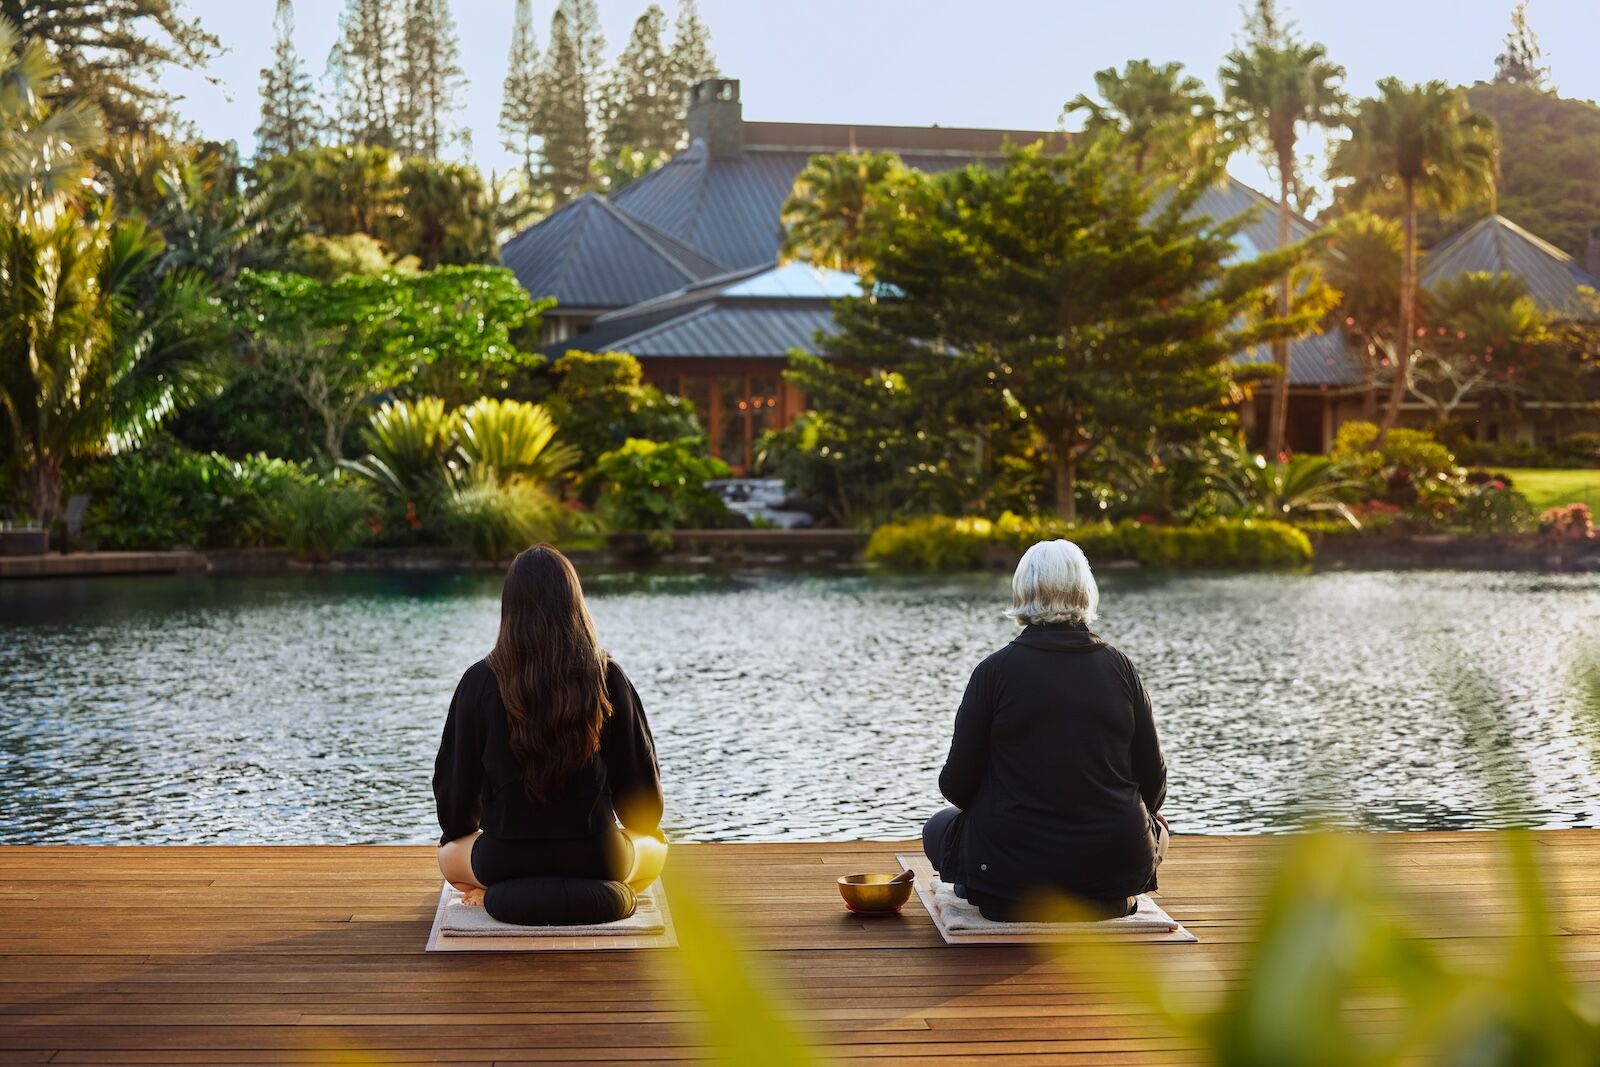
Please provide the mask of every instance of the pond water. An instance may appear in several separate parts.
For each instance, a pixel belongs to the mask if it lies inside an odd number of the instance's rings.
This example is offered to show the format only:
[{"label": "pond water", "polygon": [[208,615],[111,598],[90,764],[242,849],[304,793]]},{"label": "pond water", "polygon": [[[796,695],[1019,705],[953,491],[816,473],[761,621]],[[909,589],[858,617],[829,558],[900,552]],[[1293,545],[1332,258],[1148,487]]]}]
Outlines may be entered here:
[{"label": "pond water", "polygon": [[[435,836],[428,775],[445,709],[458,675],[492,643],[498,612],[497,577],[347,574],[252,578],[158,578],[6,583],[0,598],[0,842],[422,842]],[[1141,667],[1172,768],[1168,815],[1180,832],[1272,831],[1297,827],[1314,815],[1380,830],[1502,825],[1507,782],[1539,826],[1600,825],[1600,715],[1583,664],[1600,662],[1600,577],[1431,572],[1156,577],[1116,571],[1103,575],[1103,632]],[[591,574],[586,581],[603,641],[634,678],[657,736],[673,833],[694,840],[907,838],[940,802],[935,785],[956,703],[972,666],[1015,632],[998,613],[1008,590],[1003,575],[932,579],[755,571],[720,575]]]}]

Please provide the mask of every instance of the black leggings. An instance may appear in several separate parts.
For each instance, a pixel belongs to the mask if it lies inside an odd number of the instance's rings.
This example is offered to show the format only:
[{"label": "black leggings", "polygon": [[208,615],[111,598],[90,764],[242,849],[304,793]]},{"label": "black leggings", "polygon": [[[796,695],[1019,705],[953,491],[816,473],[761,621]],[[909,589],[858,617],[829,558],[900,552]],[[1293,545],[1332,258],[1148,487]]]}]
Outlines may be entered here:
[{"label": "black leggings", "polygon": [[590,839],[546,841],[509,841],[481,834],[472,846],[471,865],[476,880],[486,887],[484,908],[495,920],[520,925],[582,925],[615,921],[632,915],[636,904],[634,893],[623,882],[631,862],[631,845],[618,830]]}]

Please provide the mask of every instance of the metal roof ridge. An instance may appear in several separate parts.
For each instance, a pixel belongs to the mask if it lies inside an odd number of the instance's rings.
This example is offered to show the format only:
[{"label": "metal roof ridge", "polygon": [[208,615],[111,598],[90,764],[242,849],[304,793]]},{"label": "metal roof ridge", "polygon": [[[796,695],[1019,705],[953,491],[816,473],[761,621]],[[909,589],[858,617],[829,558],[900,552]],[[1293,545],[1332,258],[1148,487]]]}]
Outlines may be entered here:
[{"label": "metal roof ridge", "polygon": [[[759,264],[754,266],[730,270],[693,281],[688,285],[614,310],[596,320],[598,322],[609,319],[614,321],[635,315],[648,313],[657,306],[668,306],[672,301],[687,299],[701,291],[712,291],[720,284],[726,286],[775,269],[773,264]],[[713,299],[721,293],[714,293],[706,299]]]},{"label": "metal roof ridge", "polygon": [[575,207],[584,197],[593,194],[586,192],[556,207],[546,215],[536,221],[529,224],[506,240],[499,248],[503,257],[505,250],[519,243],[540,226],[566,211]]},{"label": "metal roof ridge", "polygon": [[635,344],[667,329],[711,312],[715,307],[714,302],[708,300],[706,303],[693,307],[682,314],[669,317],[663,321],[636,332],[613,340],[608,347],[613,351],[627,351],[621,347],[624,343]]},{"label": "metal roof ridge", "polygon": [[[702,275],[689,268],[659,237],[675,243],[683,243],[639,219],[602,196],[595,198],[626,227],[681,274],[690,282],[702,280],[716,275]],[[724,265],[708,254],[696,249],[692,250],[707,262],[717,267],[725,269]]]},{"label": "metal roof ridge", "polygon": [[1512,220],[1496,212],[1485,218],[1484,222],[1494,221],[1498,223],[1502,229],[1507,229],[1520,238],[1559,262],[1582,267],[1575,257],[1521,226]]}]

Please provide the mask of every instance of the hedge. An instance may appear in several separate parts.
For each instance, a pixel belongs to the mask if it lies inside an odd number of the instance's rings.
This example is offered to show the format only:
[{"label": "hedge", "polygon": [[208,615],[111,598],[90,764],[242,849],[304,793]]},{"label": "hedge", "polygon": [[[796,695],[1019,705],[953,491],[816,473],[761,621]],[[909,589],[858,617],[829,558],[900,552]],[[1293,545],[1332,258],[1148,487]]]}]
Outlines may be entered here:
[{"label": "hedge", "polygon": [[1301,566],[1312,561],[1312,547],[1304,532],[1288,524],[1264,519],[1216,520],[1185,526],[1146,525],[1133,522],[1069,524],[1053,517],[1025,517],[1007,513],[998,518],[934,516],[881,526],[874,531],[866,549],[867,560],[895,567],[931,570],[973,569],[1014,559],[1036,541],[1066,537],[1079,545],[1093,563],[1134,560],[1144,566],[1171,568],[1264,568]]}]

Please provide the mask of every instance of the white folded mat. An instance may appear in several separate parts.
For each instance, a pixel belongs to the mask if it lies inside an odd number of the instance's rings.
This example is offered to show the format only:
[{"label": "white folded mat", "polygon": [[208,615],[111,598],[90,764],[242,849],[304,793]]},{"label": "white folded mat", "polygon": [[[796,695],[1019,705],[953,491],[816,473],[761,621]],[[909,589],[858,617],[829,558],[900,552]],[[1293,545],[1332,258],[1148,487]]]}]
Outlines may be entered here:
[{"label": "white folded mat", "polygon": [[676,946],[677,942],[665,888],[658,882],[639,895],[634,916],[612,923],[583,926],[523,926],[500,923],[489,917],[483,908],[463,905],[459,892],[446,882],[441,888],[426,947],[428,952],[528,952],[650,949]]},{"label": "white folded mat", "polygon": [[1122,940],[1196,942],[1197,938],[1146,894],[1138,897],[1138,910],[1134,915],[1096,921],[1058,922],[1002,922],[984,918],[976,906],[954,895],[953,887],[937,878],[926,858],[919,855],[902,854],[897,857],[902,867],[914,871],[917,895],[946,942],[987,944],[1049,942],[1094,937],[1105,937]]}]

